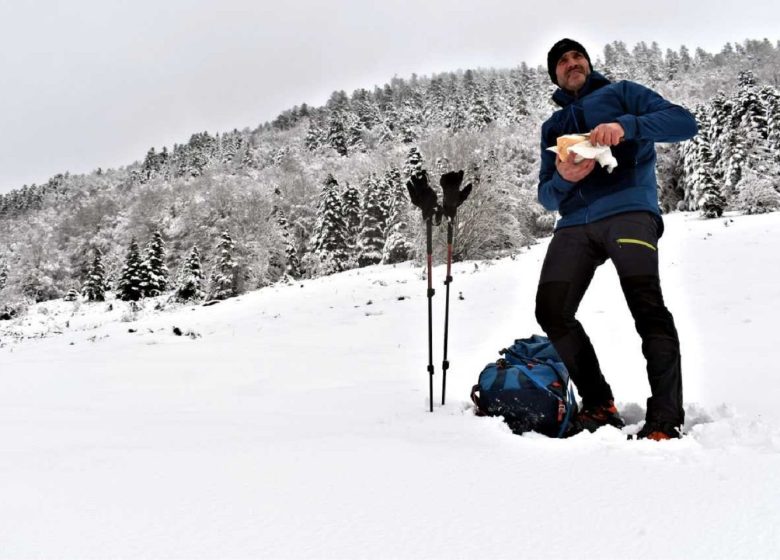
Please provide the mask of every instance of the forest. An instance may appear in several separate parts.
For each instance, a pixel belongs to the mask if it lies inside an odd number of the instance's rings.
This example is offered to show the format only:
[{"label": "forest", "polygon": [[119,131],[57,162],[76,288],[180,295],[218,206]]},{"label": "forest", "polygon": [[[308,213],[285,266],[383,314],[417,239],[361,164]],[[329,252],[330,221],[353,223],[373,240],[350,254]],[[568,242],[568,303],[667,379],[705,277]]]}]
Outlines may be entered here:
[{"label": "forest", "polygon": [[[29,304],[57,298],[100,302],[112,297],[132,302],[163,295],[172,300],[210,303],[278,282],[287,282],[375,264],[419,260],[425,249],[419,212],[409,204],[405,184],[410,175],[425,168],[435,184],[444,171],[463,169],[474,190],[457,215],[455,260],[488,259],[510,254],[550,233],[556,219],[536,202],[540,125],[556,109],[550,98],[554,88],[544,68],[523,64],[511,69],[466,69],[427,76],[395,77],[381,87],[334,92],[322,107],[295,106],[257,127],[216,133],[196,132],[184,143],[149,149],[145,156],[127,166],[77,175],[63,171],[43,184],[24,185],[0,197],[0,319],[18,316]],[[592,66],[612,80],[633,80],[653,88],[668,99],[691,110],[699,124],[699,134],[688,142],[658,146],[658,189],[663,212],[696,211],[704,218],[719,218],[724,212],[761,213],[780,209],[780,46],[765,39],[725,45],[718,53],[640,43],[630,48],[619,40],[606,45]],[[442,231],[436,231],[436,251],[443,251]]]}]

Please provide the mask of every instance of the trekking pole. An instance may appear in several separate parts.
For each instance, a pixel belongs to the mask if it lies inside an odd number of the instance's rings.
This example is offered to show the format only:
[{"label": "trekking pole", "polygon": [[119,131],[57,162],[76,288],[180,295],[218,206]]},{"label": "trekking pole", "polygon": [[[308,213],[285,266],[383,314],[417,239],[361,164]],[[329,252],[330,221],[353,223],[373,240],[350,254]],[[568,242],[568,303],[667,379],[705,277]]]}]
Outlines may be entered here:
[{"label": "trekking pole", "polygon": [[442,388],[442,405],[445,405],[446,385],[446,377],[449,366],[448,355],[448,334],[449,312],[450,286],[452,280],[451,271],[452,250],[453,242],[453,226],[452,221],[448,219],[447,228],[447,269],[445,281],[444,283],[446,287],[445,306],[444,340],[442,370],[443,375]]},{"label": "trekking pole", "polygon": [[432,301],[435,291],[432,286],[432,234],[433,218],[429,217],[426,221],[426,236],[427,276],[428,288],[427,292],[428,310],[428,362],[429,384],[429,395],[430,411],[433,412],[433,378],[434,374],[433,355],[432,307]]},{"label": "trekking pole", "polygon": [[433,412],[433,383],[434,367],[433,362],[432,301],[435,291],[432,286],[432,256],[433,252],[432,231],[434,218],[438,226],[441,221],[441,208],[438,204],[438,196],[428,183],[427,173],[423,170],[411,176],[406,185],[412,203],[421,209],[423,219],[426,224],[426,241],[427,275],[428,287],[427,291],[428,307],[428,351],[429,395],[430,411]]},{"label": "trekking pole", "polygon": [[457,209],[468,197],[473,186],[469,184],[460,191],[464,173],[462,170],[457,172],[453,171],[443,174],[440,179],[440,183],[443,193],[443,212],[447,219],[447,270],[445,282],[446,289],[445,306],[444,340],[442,370],[443,374],[442,387],[442,405],[445,405],[446,391],[446,375],[449,368],[448,349],[450,285],[452,281],[451,271],[454,231],[453,223],[456,217]]}]

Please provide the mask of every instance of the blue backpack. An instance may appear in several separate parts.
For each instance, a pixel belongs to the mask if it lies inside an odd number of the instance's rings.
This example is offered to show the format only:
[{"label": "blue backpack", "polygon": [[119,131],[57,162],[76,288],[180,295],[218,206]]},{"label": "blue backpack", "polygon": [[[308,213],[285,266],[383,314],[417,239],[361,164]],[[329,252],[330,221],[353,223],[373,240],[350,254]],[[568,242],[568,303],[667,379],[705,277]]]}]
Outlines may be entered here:
[{"label": "blue backpack", "polygon": [[477,416],[502,416],[512,431],[517,434],[533,431],[552,437],[562,437],[566,432],[577,409],[573,386],[565,367],[549,339],[538,335],[529,338],[516,340],[513,345],[500,351],[503,357],[496,362],[488,364],[479,375],[478,384],[472,388],[471,397],[476,407]]}]

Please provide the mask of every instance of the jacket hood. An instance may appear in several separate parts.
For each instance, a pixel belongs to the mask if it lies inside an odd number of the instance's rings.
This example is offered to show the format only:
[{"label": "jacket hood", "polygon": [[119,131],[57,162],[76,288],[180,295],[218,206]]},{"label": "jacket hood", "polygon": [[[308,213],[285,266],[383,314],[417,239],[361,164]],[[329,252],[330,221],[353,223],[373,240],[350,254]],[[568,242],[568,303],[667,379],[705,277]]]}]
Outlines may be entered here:
[{"label": "jacket hood", "polygon": [[594,91],[612,83],[606,77],[596,71],[592,71],[588,76],[585,83],[576,96],[560,88],[556,89],[552,96],[554,102],[561,107],[566,107],[574,102],[579,98],[583,97]]}]

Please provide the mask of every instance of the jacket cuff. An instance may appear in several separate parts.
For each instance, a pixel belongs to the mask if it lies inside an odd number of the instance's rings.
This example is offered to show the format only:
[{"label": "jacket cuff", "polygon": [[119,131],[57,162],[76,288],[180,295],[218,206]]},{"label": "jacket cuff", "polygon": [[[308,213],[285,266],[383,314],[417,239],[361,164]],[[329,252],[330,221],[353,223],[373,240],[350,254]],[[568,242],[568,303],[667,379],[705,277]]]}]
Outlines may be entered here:
[{"label": "jacket cuff", "polygon": [[619,117],[616,120],[622,127],[624,130],[624,139],[628,140],[635,139],[637,135],[637,131],[638,125],[636,116],[627,114]]},{"label": "jacket cuff", "polygon": [[560,192],[565,194],[571,191],[576,183],[574,183],[566,180],[556,171],[553,175],[552,181],[551,182],[554,189]]}]

